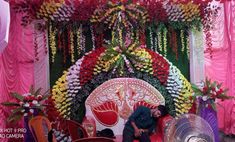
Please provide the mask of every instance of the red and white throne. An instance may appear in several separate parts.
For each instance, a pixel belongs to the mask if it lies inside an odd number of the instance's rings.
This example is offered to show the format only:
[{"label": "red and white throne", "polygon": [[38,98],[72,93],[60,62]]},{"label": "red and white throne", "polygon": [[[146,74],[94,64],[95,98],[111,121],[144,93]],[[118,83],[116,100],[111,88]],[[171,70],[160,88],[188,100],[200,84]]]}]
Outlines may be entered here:
[{"label": "red and white throne", "polygon": [[[116,137],[116,141],[118,142],[122,141],[122,133],[125,123],[132,112],[139,106],[146,106],[150,108],[154,108],[160,105],[165,105],[165,100],[159,91],[150,84],[142,80],[134,78],[115,78],[117,79],[112,79],[103,83],[90,94],[85,103],[86,107],[86,118],[94,118],[95,124],[93,128],[90,126],[84,128],[88,129],[88,133],[93,133],[89,135],[95,136],[95,132],[94,129],[99,130],[103,129],[108,128],[112,129]],[[159,120],[157,126],[158,128],[156,133],[151,136],[151,141],[159,141],[157,142],[163,141],[164,137],[164,133],[165,127],[169,122],[172,118],[169,114]],[[88,124],[86,119],[83,125]]]}]

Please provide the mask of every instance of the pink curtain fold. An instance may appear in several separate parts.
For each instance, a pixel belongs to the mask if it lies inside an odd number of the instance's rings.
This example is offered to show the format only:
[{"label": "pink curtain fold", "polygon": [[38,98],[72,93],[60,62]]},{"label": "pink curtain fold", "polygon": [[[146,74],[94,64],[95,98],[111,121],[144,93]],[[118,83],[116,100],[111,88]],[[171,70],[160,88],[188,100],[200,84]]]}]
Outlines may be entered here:
[{"label": "pink curtain fold", "polygon": [[[40,31],[35,30],[35,33],[34,40],[37,44],[38,48],[37,49],[37,56],[34,65],[34,84],[35,88],[42,88],[42,93],[43,93],[49,90],[50,85],[49,76],[49,57],[47,43],[47,35],[46,30]],[[38,23],[43,22],[41,21],[37,21]]]},{"label": "pink curtain fold", "polygon": [[[34,82],[34,59],[33,36],[33,29],[31,26],[25,27],[21,27],[21,15],[15,13],[11,9],[11,19],[9,37],[9,42],[7,46],[4,51],[0,55],[0,102],[9,101],[13,100],[11,96],[10,97],[10,92],[17,92],[22,94],[28,92],[29,88]],[[6,127],[13,127],[11,126],[7,126],[6,119],[9,112],[9,108],[0,106],[0,128],[3,129]],[[2,138],[1,141],[5,141]]]},{"label": "pink curtain fold", "polygon": [[[225,88],[229,88],[228,95],[235,97],[235,1],[229,1],[224,3],[221,11],[219,15],[216,20],[215,27],[211,32],[212,36],[212,59],[209,53],[205,53],[205,76],[217,81],[222,82]],[[235,100],[228,100],[224,101],[217,101],[217,114],[218,118],[219,128],[227,134],[235,134]]]}]

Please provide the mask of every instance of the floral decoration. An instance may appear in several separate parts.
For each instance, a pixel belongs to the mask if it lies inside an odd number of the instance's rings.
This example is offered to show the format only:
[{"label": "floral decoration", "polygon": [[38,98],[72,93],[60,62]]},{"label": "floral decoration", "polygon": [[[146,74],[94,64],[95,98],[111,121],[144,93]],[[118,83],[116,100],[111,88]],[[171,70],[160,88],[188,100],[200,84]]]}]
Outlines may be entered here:
[{"label": "floral decoration", "polygon": [[219,83],[210,79],[206,78],[205,81],[202,82],[202,87],[199,87],[195,85],[192,85],[192,88],[194,92],[193,98],[203,102],[205,102],[207,107],[211,107],[215,110],[216,110],[215,101],[217,99],[224,101],[225,100],[234,98],[231,96],[227,96],[228,89],[223,89],[222,87],[222,83]]},{"label": "floral decoration", "polygon": [[127,29],[131,29],[131,28],[140,26],[144,27],[145,23],[149,21],[149,17],[147,12],[144,8],[137,4],[129,3],[121,3],[123,2],[116,3],[108,2],[106,6],[102,7],[96,9],[90,21],[93,23],[103,23],[108,24],[109,29],[119,27],[117,26],[123,27]]},{"label": "floral decoration", "polygon": [[40,88],[36,90],[32,87],[31,86],[29,93],[24,93],[26,94],[21,95],[17,93],[11,93],[11,96],[17,101],[13,102],[5,102],[1,103],[2,105],[10,107],[13,107],[12,112],[11,110],[12,113],[7,119],[8,122],[15,122],[21,120],[22,117],[24,116],[31,117],[36,113],[43,113],[45,105],[43,103],[44,99],[45,101],[49,95],[47,91],[43,94],[41,94],[41,88]]},{"label": "floral decoration", "polygon": [[[168,92],[165,96],[167,96],[172,99],[172,102],[168,102],[171,109],[173,115],[177,115],[188,112],[192,105],[192,101],[189,99],[192,94],[192,90],[190,84],[175,66],[171,64],[168,60],[159,54],[150,50],[146,48],[142,45],[137,46],[137,43],[135,46],[131,42],[129,46],[133,45],[130,51],[134,54],[139,58],[148,59],[146,64],[141,65],[141,64],[132,65],[132,70],[128,70],[128,66],[126,65],[123,66],[125,74],[121,75],[116,73],[114,75],[113,71],[117,62],[108,60],[104,61],[104,57],[112,59],[118,58],[122,58],[124,64],[129,64],[125,60],[133,61],[126,57],[126,59],[122,56],[122,49],[118,46],[106,48],[97,48],[91,52],[84,56],[73,65],[69,70],[65,72],[61,79],[60,78],[53,88],[52,93],[53,98],[56,108],[63,117],[78,120],[82,120],[82,114],[84,107],[84,102],[86,98],[92,91],[97,86],[101,84],[108,79],[122,76],[129,77],[136,77],[145,80],[145,78],[155,78],[149,83],[156,81]],[[123,44],[127,43],[125,41]],[[111,53],[113,54],[111,57]]]}]

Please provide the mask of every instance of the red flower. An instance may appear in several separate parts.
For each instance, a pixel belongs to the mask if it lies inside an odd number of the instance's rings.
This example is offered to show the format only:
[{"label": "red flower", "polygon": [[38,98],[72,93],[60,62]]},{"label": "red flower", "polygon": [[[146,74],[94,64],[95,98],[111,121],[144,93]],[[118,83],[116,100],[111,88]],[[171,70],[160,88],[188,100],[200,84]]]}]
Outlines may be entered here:
[{"label": "red flower", "polygon": [[203,94],[206,94],[208,90],[208,88],[209,87],[205,86],[203,88]]},{"label": "red flower", "polygon": [[215,91],[215,87],[212,87],[211,90],[214,91]]},{"label": "red flower", "polygon": [[37,98],[38,101],[41,101],[42,100],[42,96],[40,95],[38,95]]},{"label": "red flower", "polygon": [[221,89],[215,94],[220,95],[223,93],[223,89]]},{"label": "red flower", "polygon": [[33,103],[31,102],[29,102],[29,107],[32,107],[33,105]]}]

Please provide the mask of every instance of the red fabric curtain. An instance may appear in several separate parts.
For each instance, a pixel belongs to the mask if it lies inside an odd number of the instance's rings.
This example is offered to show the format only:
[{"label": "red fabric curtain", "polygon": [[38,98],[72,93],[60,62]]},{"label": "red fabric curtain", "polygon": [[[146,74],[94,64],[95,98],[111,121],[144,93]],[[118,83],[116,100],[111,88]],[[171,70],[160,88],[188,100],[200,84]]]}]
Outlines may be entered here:
[{"label": "red fabric curtain", "polygon": [[[212,32],[211,30],[212,38],[212,58],[209,53],[205,53],[205,72],[206,76],[215,80],[223,83],[224,87],[229,89],[228,95],[235,96],[235,1],[228,1],[223,4],[220,14],[216,20],[216,25]],[[235,100],[228,100],[224,101],[218,101],[217,106],[218,112],[217,112],[219,124],[219,128],[227,134],[235,134]]]}]

